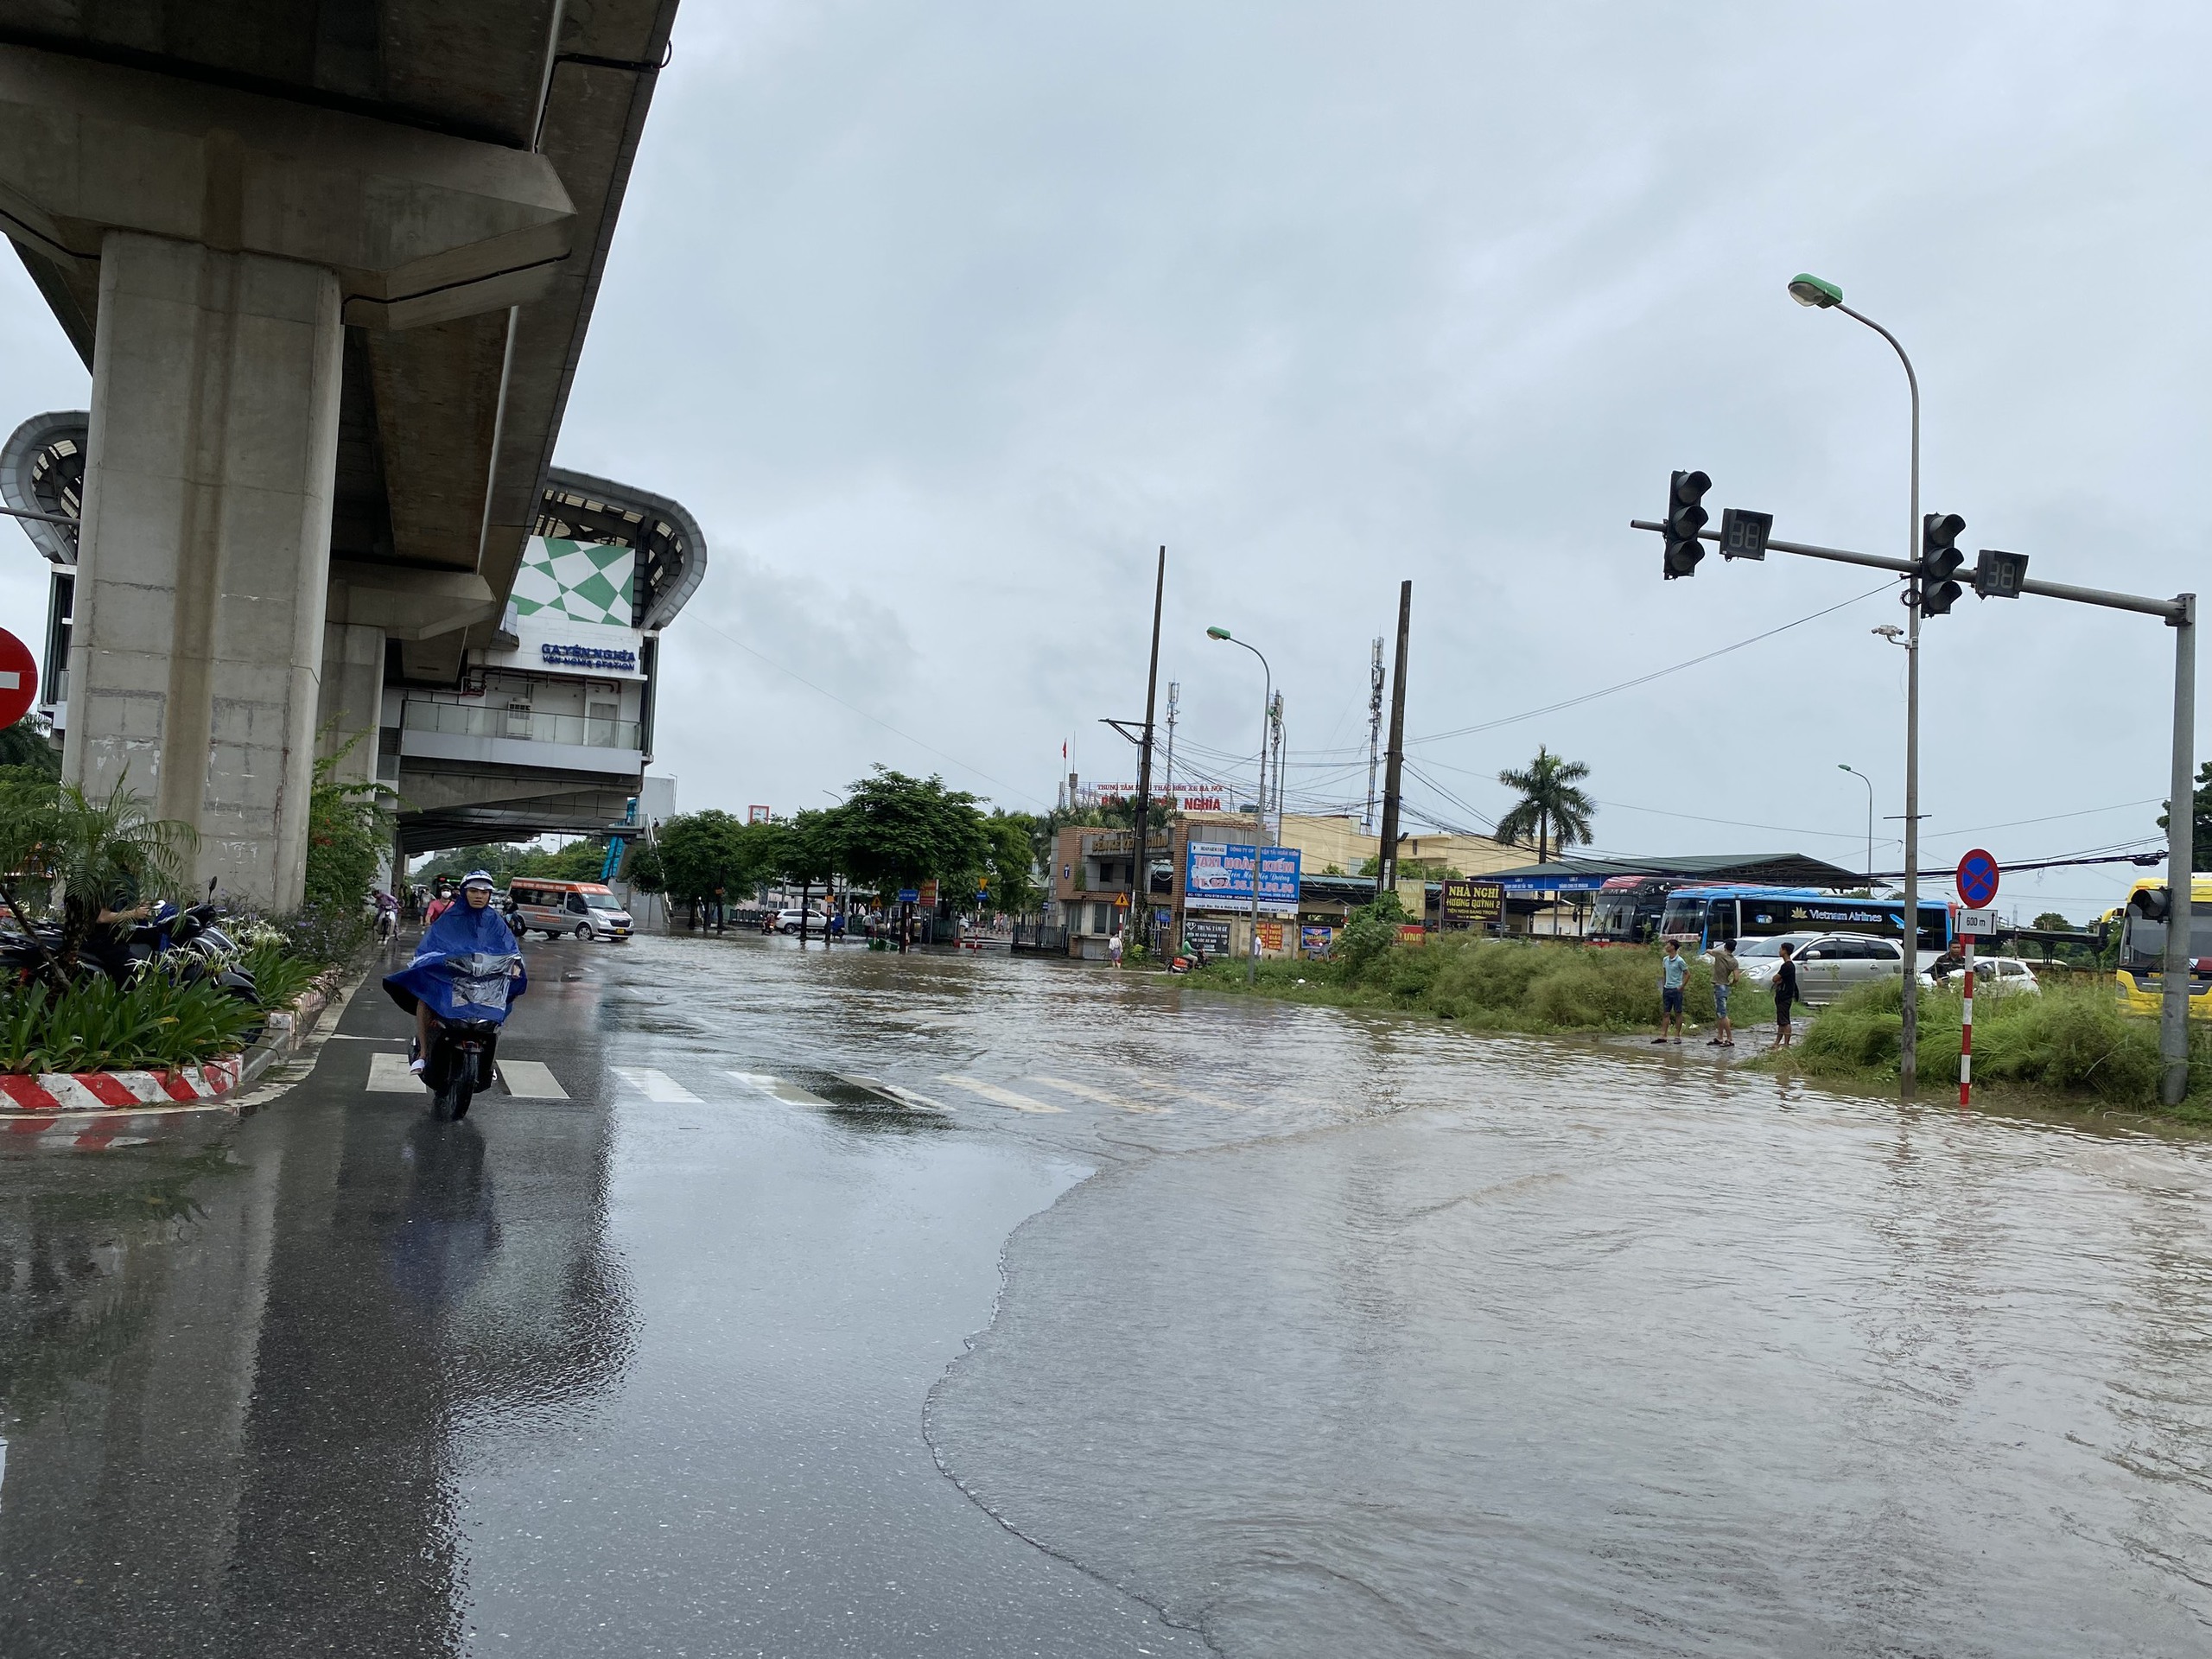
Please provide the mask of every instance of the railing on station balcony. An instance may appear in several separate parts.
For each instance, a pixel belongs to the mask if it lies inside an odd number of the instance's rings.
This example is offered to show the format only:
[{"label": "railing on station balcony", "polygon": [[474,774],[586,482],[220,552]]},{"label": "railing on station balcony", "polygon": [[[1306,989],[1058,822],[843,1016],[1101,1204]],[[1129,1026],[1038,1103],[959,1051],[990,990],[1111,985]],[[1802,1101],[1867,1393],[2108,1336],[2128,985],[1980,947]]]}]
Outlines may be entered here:
[{"label": "railing on station balcony", "polygon": [[640,721],[504,708],[492,708],[410,698],[404,704],[402,728],[407,730],[617,749],[641,748]]}]

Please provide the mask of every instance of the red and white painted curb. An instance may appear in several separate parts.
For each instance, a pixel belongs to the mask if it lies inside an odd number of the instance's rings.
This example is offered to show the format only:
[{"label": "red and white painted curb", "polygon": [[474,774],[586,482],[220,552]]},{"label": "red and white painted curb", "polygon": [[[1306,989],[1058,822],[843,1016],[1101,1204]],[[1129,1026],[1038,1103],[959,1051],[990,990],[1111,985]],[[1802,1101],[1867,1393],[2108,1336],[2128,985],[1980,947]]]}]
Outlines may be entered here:
[{"label": "red and white painted curb", "polygon": [[83,1073],[0,1074],[0,1120],[11,1132],[35,1132],[37,1115],[149,1107],[159,1108],[216,1099],[238,1089],[244,1062],[240,1056],[166,1071],[124,1071]]}]

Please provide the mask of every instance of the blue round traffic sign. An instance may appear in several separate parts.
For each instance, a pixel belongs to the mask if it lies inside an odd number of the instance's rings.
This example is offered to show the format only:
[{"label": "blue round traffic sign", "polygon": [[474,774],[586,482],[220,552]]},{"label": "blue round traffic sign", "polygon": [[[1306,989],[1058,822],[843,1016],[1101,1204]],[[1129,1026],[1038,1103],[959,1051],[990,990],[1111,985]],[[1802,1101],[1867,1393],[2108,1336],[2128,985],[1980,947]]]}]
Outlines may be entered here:
[{"label": "blue round traffic sign", "polygon": [[1986,909],[1994,899],[1999,886],[1999,868],[1993,855],[1983,849],[1976,849],[1967,853],[1956,868],[1956,886],[1961,902],[1969,909]]}]

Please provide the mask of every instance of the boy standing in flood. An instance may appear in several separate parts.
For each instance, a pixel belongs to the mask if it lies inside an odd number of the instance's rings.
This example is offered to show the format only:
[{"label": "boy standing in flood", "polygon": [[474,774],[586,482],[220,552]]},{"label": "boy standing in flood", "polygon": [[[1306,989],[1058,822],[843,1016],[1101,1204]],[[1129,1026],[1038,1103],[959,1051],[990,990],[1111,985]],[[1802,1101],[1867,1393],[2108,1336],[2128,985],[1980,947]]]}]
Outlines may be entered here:
[{"label": "boy standing in flood", "polygon": [[1792,1035],[1791,1012],[1793,1004],[1803,1000],[1800,995],[1792,946],[1784,943],[1779,949],[1780,965],[1774,977],[1777,1025],[1777,1047],[1790,1046]]},{"label": "boy standing in flood", "polygon": [[1741,968],[1734,956],[1729,941],[1724,938],[1717,942],[1711,955],[1712,983],[1716,1011],[1717,1033],[1708,1046],[1734,1046],[1730,1010],[1731,992],[1741,976]]},{"label": "boy standing in flood", "polygon": [[1669,939],[1665,945],[1662,957],[1661,986],[1662,1000],[1662,1032],[1656,1043],[1668,1042],[1668,1028],[1670,1020],[1674,1029],[1673,1041],[1679,1044],[1682,1038],[1684,999],[1688,963],[1681,955],[1675,941]]}]

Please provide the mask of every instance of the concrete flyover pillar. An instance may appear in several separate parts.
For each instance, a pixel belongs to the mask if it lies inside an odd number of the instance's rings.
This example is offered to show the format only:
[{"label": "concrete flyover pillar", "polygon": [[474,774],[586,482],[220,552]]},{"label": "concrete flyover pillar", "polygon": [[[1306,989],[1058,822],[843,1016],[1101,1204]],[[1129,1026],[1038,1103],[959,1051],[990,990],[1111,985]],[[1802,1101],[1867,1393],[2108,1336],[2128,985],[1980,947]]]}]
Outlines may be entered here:
[{"label": "concrete flyover pillar", "polygon": [[65,776],[99,796],[120,781],[200,832],[200,876],[281,909],[297,903],[304,861],[338,422],[342,305],[336,276],[315,266],[127,232],[110,232],[103,240],[87,474],[77,582]]},{"label": "concrete flyover pillar", "polygon": [[575,213],[543,157],[263,96],[16,46],[0,46],[0,225],[11,238],[98,283],[92,407],[75,607],[65,777],[101,793],[119,779],[200,833],[198,877],[219,876],[233,897],[281,911],[300,900],[324,645],[343,327],[402,329],[524,303],[545,291],[569,250]]}]

